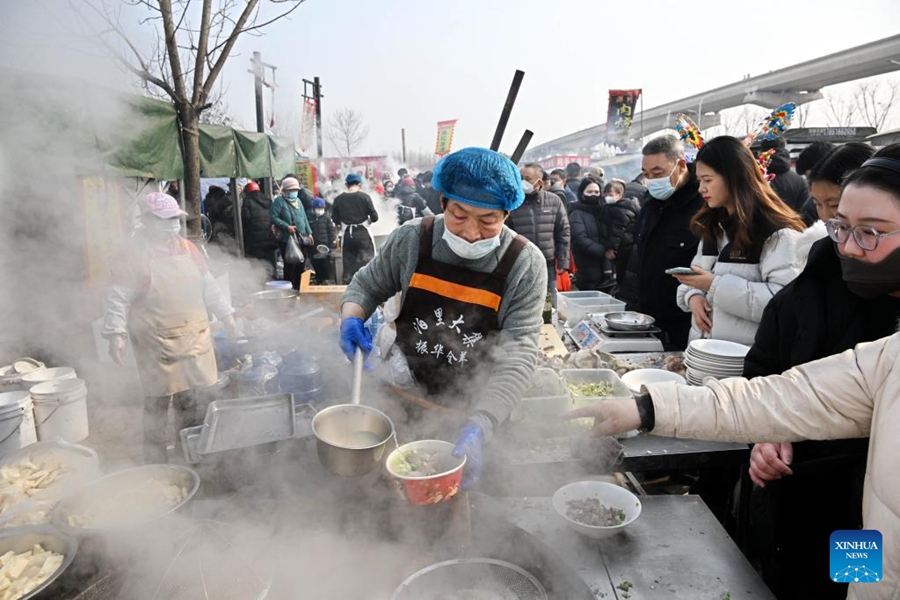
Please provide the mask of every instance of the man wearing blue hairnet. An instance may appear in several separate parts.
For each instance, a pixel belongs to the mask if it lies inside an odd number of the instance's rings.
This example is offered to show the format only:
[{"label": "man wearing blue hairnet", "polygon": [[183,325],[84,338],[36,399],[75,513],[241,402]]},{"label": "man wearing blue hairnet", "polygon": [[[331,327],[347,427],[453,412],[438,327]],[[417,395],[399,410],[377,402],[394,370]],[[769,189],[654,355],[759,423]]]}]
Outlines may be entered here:
[{"label": "man wearing blue hairnet", "polygon": [[463,487],[473,487],[481,472],[483,444],[509,416],[530,383],[535,365],[547,280],[546,262],[537,247],[505,226],[505,220],[524,200],[520,172],[511,161],[493,150],[467,147],[440,160],[433,173],[432,186],[440,192],[443,214],[411,220],[393,232],[376,258],[356,274],[342,299],[341,349],[351,358],[358,347],[367,354],[372,348],[372,338],[363,324],[378,306],[400,292],[401,307],[397,318],[395,347],[402,351],[416,380],[427,390],[429,403],[437,407],[428,410],[455,415],[461,430],[454,453],[467,456]]}]

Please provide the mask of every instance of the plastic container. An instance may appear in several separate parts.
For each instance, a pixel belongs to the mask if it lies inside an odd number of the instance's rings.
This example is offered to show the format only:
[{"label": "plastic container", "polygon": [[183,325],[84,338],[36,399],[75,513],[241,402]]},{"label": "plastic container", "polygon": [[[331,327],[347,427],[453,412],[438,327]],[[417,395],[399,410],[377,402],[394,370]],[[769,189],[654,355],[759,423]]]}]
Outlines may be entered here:
[{"label": "plastic container", "polygon": [[14,391],[10,392],[0,393],[0,457],[9,455],[37,441],[33,412],[33,403],[28,391]]},{"label": "plastic container", "polygon": [[71,442],[80,442],[89,436],[89,427],[87,409],[87,389],[84,379],[69,379],[39,383],[29,390],[34,403],[34,417],[38,440],[47,440],[60,439]]},{"label": "plastic container", "polygon": [[292,285],[291,281],[277,280],[266,282],[265,287],[268,289],[283,289],[288,290],[292,289]]},{"label": "plastic container", "polygon": [[72,379],[76,379],[77,375],[75,369],[70,367],[57,367],[53,368],[48,368],[37,370],[22,376],[22,381],[31,385],[48,381]]},{"label": "plastic container", "polygon": [[545,368],[537,368],[533,376],[531,385],[525,393],[510,418],[513,423],[522,423],[543,424],[549,421],[556,421],[561,413],[572,407],[572,397],[560,377],[553,369]]},{"label": "plastic container", "polygon": [[598,291],[573,291],[571,292],[557,292],[557,310],[559,319],[573,325],[581,321],[590,313],[596,313],[624,311],[626,307],[625,303],[608,294]]},{"label": "plastic container", "polygon": [[[386,467],[391,476],[399,482],[401,491],[411,505],[428,505],[440,503],[448,500],[459,492],[466,457],[458,458],[452,456],[454,445],[448,442],[437,440],[423,440],[403,445],[392,452],[386,462]],[[400,474],[397,470],[397,465],[402,461],[402,453],[410,451],[428,452],[447,456],[452,467],[440,473],[428,476],[411,476]]]},{"label": "plastic container", "polygon": [[[563,369],[560,374],[572,399],[572,408],[578,408],[590,405],[608,398],[631,397],[632,393],[615,371],[608,369]],[[604,396],[582,396],[571,391],[568,384],[583,384],[586,383],[610,383],[613,387],[612,393]],[[592,425],[592,419],[588,418],[570,420],[571,426],[578,430],[588,430]],[[630,437],[636,433],[629,432],[624,437]]]}]

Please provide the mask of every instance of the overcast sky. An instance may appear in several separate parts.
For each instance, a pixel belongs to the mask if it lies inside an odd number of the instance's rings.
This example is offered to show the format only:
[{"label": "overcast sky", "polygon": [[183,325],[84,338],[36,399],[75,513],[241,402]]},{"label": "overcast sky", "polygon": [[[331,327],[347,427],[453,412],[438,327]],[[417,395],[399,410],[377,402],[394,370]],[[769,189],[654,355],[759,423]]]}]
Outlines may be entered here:
[{"label": "overcast sky", "polygon": [[[803,0],[784,3],[640,0],[613,2],[602,0],[385,0],[309,0],[287,21],[276,22],[260,37],[247,37],[238,43],[234,57],[223,73],[229,108],[247,129],[255,126],[252,77],[247,71],[252,51],[261,51],[264,60],[277,66],[276,114],[298,101],[302,78],[321,77],[325,97],[323,104],[325,118],[337,107],[350,107],[362,113],[371,132],[363,145],[363,154],[386,154],[400,151],[400,129],[406,127],[408,149],[432,150],[437,120],[459,118],[454,147],[489,144],[515,68],[525,70],[525,77],[502,149],[511,151],[525,127],[534,130],[536,144],[604,121],[608,88],[643,88],[645,109],[771,70],[900,33],[900,2],[893,0]],[[0,7],[0,65],[44,72],[63,72],[107,85],[121,85],[126,77],[107,62],[86,52],[71,12],[82,0],[3,1]],[[150,48],[154,26],[137,22],[142,13],[116,0],[106,1],[120,6],[122,19],[139,48]]]}]

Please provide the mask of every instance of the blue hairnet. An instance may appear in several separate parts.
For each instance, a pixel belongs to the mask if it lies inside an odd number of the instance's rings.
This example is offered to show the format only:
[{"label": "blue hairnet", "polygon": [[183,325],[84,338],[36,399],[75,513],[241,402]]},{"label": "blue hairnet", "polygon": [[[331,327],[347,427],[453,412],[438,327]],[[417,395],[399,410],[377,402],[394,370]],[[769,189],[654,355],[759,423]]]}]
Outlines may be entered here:
[{"label": "blue hairnet", "polygon": [[444,157],[434,168],[432,182],[433,188],[441,192],[445,197],[480,208],[512,211],[521,205],[524,199],[520,172],[514,163],[499,153],[485,148],[471,147],[459,150]]}]

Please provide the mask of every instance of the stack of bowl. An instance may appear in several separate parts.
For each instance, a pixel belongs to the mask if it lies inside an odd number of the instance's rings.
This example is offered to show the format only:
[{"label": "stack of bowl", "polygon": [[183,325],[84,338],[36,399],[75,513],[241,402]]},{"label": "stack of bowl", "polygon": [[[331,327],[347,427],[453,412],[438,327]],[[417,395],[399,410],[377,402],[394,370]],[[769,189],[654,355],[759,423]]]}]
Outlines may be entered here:
[{"label": "stack of bowl", "polygon": [[722,340],[701,339],[692,341],[685,352],[686,378],[689,384],[702,385],[703,379],[707,377],[718,379],[742,376],[744,367],[744,358],[750,349],[749,347],[738,343]]}]

